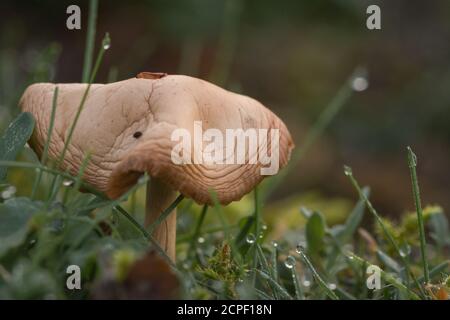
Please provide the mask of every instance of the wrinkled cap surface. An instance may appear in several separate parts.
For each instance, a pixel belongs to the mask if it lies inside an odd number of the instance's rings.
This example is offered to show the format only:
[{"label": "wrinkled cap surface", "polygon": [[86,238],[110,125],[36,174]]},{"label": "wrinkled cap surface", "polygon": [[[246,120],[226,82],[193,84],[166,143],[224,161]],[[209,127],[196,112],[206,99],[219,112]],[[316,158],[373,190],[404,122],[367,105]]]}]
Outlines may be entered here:
[{"label": "wrinkled cap surface", "polygon": [[[201,121],[203,132],[211,128],[219,130],[225,138],[227,129],[279,129],[279,168],[284,167],[287,163],[294,145],[286,126],[275,114],[254,99],[227,91],[206,81],[186,76],[148,73],[142,73],[138,77],[109,84],[92,84],[61,168],[73,175],[77,175],[87,151],[92,155],[85,171],[83,179],[112,198],[117,198],[131,188],[144,172],[165,182],[174,189],[200,203],[212,203],[211,191],[215,192],[220,203],[225,204],[239,199],[254,188],[264,177],[261,173],[261,163],[229,164],[194,163],[195,149],[189,155],[193,164],[175,164],[171,157],[174,147],[180,144],[180,140],[173,140],[172,133],[177,129],[184,129],[191,134],[192,140],[191,146],[194,147],[194,121]],[[49,147],[49,159],[57,159],[63,150],[65,142],[87,84],[65,84],[37,83],[27,88],[20,102],[21,109],[32,113],[36,120],[36,128],[30,141],[31,146],[40,157],[46,143],[51,114],[53,93],[56,85],[59,90],[53,135]],[[209,143],[202,142],[201,151]],[[270,150],[270,136],[266,148]]]}]

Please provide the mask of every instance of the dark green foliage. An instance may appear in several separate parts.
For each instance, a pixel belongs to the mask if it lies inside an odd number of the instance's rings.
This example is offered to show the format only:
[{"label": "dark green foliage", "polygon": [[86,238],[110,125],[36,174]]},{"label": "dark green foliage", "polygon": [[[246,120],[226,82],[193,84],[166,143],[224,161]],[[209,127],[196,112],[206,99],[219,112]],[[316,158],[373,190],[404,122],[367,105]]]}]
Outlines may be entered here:
[{"label": "dark green foliage", "polygon": [[[20,151],[21,151],[30,137],[33,131],[35,122],[33,116],[29,113],[21,113],[10,125],[7,129],[5,133],[0,139],[0,160],[5,161],[15,160]],[[4,181],[6,177],[8,167],[0,167],[0,182]]]}]

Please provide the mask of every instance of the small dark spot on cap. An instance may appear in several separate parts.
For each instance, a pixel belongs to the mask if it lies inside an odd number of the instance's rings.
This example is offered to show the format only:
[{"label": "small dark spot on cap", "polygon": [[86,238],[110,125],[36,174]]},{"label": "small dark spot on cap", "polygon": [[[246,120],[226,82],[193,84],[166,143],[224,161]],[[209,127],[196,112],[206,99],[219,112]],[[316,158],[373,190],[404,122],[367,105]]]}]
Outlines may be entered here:
[{"label": "small dark spot on cap", "polygon": [[138,131],[134,133],[133,136],[133,137],[137,139],[141,137],[142,136],[142,132]]}]

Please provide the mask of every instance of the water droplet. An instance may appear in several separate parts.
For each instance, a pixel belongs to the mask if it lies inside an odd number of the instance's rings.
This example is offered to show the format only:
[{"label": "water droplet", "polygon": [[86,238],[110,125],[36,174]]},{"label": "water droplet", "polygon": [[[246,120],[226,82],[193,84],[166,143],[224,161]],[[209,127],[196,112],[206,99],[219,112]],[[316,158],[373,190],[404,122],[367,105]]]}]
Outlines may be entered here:
[{"label": "water droplet", "polygon": [[266,231],[268,227],[266,226],[268,225],[263,224],[261,227],[262,230],[265,231]]},{"label": "water droplet", "polygon": [[248,234],[246,238],[246,242],[249,244],[253,244],[255,241],[256,240],[254,235],[251,233],[249,234]]},{"label": "water droplet", "polygon": [[407,244],[403,245],[400,249],[400,255],[404,258],[410,255],[411,253],[411,247]]},{"label": "water droplet", "polygon": [[305,249],[302,243],[298,243],[296,247],[296,252],[299,254],[303,253],[305,250]]},{"label": "water droplet", "polygon": [[64,187],[72,187],[74,184],[75,183],[71,180],[64,180],[62,184],[63,184]]},{"label": "water droplet", "polygon": [[138,180],[138,184],[141,184],[139,185],[146,183],[146,182],[148,178],[148,177],[147,175],[143,175],[141,176],[140,176]]},{"label": "water droplet", "polygon": [[289,255],[286,259],[284,263],[286,267],[286,268],[291,269],[295,266],[296,262],[295,258],[293,256]]},{"label": "water droplet", "polygon": [[9,186],[1,193],[1,197],[6,200],[7,199],[12,198],[15,194],[17,190],[15,186]]},{"label": "water droplet", "polygon": [[203,237],[199,237],[197,240],[197,242],[201,244],[205,242],[205,239]]},{"label": "water droplet", "polygon": [[104,50],[108,50],[109,49],[111,45],[111,41],[109,35],[109,33],[106,33],[104,38],[102,42],[102,45]]},{"label": "water droplet", "polygon": [[408,145],[407,149],[408,151],[408,156],[409,166],[415,167],[416,165],[417,167],[417,157],[416,155]]},{"label": "water droplet", "polygon": [[351,86],[354,91],[360,92],[364,91],[368,88],[369,84],[368,79],[362,76],[355,76],[352,81]]},{"label": "water droplet", "polygon": [[272,242],[271,240],[271,244],[274,248],[278,248],[278,244],[274,239]]},{"label": "water droplet", "polygon": [[412,156],[412,160],[414,165],[417,166],[417,158],[416,154],[413,153]]},{"label": "water droplet", "polygon": [[309,280],[304,280],[303,282],[303,286],[308,287],[312,284],[311,283]]},{"label": "water droplet", "polygon": [[328,284],[328,288],[331,290],[336,290],[337,286],[335,285],[337,284],[332,283]]},{"label": "water droplet", "polygon": [[263,238],[265,233],[264,230],[261,230],[258,236],[259,239],[262,239]]},{"label": "water droplet", "polygon": [[344,166],[344,172],[346,176],[351,176],[352,174],[352,168],[348,166]]},{"label": "water droplet", "polygon": [[189,270],[190,268],[190,264],[186,262],[182,264],[182,268],[186,270]]},{"label": "water droplet", "polygon": [[302,206],[300,209],[301,215],[302,213],[304,217],[308,219],[312,216],[313,212],[311,210],[306,207]]}]

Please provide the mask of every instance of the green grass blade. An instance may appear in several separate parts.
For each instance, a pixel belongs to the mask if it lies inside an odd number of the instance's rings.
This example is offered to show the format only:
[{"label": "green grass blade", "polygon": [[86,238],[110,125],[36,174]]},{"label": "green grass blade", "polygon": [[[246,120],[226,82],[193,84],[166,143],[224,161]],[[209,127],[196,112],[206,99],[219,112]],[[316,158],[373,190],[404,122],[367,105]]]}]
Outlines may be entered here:
[{"label": "green grass blade", "polygon": [[322,214],[318,212],[314,211],[307,221],[305,228],[305,234],[307,242],[307,250],[308,254],[312,257],[318,257],[320,253],[323,249],[325,243],[324,241],[326,226],[325,220]]},{"label": "green grass blade", "polygon": [[276,281],[266,273],[260,270],[255,270],[260,277],[265,280],[267,281],[276,288],[277,291],[284,299],[293,300],[292,296],[288,293],[286,289],[284,288]]},{"label": "green grass blade", "polygon": [[[420,300],[420,297],[407,287],[390,274],[384,271],[380,268],[380,274],[381,278],[385,280],[385,281],[404,293],[412,299],[415,300]],[[368,261],[352,253],[348,253],[348,257],[359,265],[363,267],[363,268],[372,264]]]},{"label": "green grass blade", "polygon": [[238,0],[224,1],[225,6],[223,12],[224,12],[216,59],[211,72],[210,80],[215,83],[223,86],[226,84],[233,60],[234,55],[237,48],[237,38],[239,34],[238,29],[242,7],[242,3]]},{"label": "green grass blade", "polygon": [[[230,229],[229,224],[225,217],[221,206],[218,200],[216,192],[212,190],[209,191],[210,195],[213,201],[214,206],[215,210],[216,211],[220,221],[223,228],[224,233],[226,241],[228,241],[232,247],[232,249],[236,249],[234,248],[235,246],[234,241],[232,241],[231,236],[228,230]],[[231,250],[234,251],[236,250]]]},{"label": "green grass blade", "polygon": [[345,175],[348,176],[352,184],[358,193],[360,199],[363,199],[366,204],[366,206],[371,214],[373,215],[391,244],[394,248],[397,254],[400,258],[404,266],[407,271],[411,276],[413,280],[416,284],[424,298],[427,296],[422,286],[418,282],[417,278],[411,270],[409,263],[406,258],[402,255],[401,251],[392,234],[388,230],[380,216],[366,196],[363,192],[355,178],[354,179],[353,173],[351,168],[345,165],[344,169]]},{"label": "green grass blade", "polygon": [[190,242],[190,246],[188,250],[188,256],[192,256],[195,251],[195,249],[197,245],[197,239],[199,238],[202,226],[208,209],[208,205],[205,204],[202,209],[199,219],[198,219],[194,230],[194,234],[193,234]]},{"label": "green grass blade", "polygon": [[[49,127],[47,135],[47,139],[45,144],[41,162],[44,165],[46,165],[48,157],[48,152],[51,141],[51,139],[53,132],[56,112],[57,102],[59,90],[60,89],[56,86],[54,90],[53,98],[52,103],[52,109],[50,119]],[[34,199],[35,197],[41,181],[43,172],[42,170],[38,170],[38,175],[35,180],[33,186],[32,190],[31,199]]]},{"label": "green grass blade", "polygon": [[165,260],[174,270],[179,271],[175,264],[174,263],[171,259],[161,247],[151,236],[143,226],[138,222],[124,209],[120,206],[115,206],[114,209],[115,210],[123,216],[131,223],[142,232],[145,237],[152,245],[155,249]]},{"label": "green grass blade", "polygon": [[294,267],[292,268],[291,269],[291,273],[292,279],[294,286],[297,300],[304,300],[305,298],[301,283],[300,282],[299,277],[298,275],[295,267]]},{"label": "green grass blade", "polygon": [[[110,44],[110,38],[108,33],[106,33],[102,41],[102,45],[96,60],[89,82],[85,91],[84,92],[78,108],[73,121],[70,128],[62,151],[56,163],[56,167],[60,167],[64,160],[72,138],[74,132],[85,103],[87,99],[91,86],[96,76],[98,70],[103,58],[104,52],[109,48]],[[56,194],[55,189],[58,187],[56,183],[56,176],[51,185],[49,198],[48,202],[52,202],[52,197]]]},{"label": "green grass blade", "polygon": [[[447,260],[437,265],[429,271],[429,275],[430,279],[431,279],[441,273],[446,272],[450,264],[450,260]],[[425,280],[424,277],[424,276],[420,277],[418,279],[419,282],[423,282]]]},{"label": "green grass blade", "polygon": [[330,289],[326,283],[319,274],[309,259],[303,251],[297,251],[300,256],[306,265],[310,270],[318,284],[324,291],[327,296],[331,299],[334,300],[339,300],[339,297]]},{"label": "green grass blade", "polygon": [[255,187],[254,191],[254,217],[255,229],[256,241],[259,242],[261,231],[261,206],[259,194],[258,187]]},{"label": "green grass blade", "polygon": [[256,288],[253,288],[253,291],[254,289],[256,294],[260,299],[265,300],[273,300],[273,298],[268,295],[264,292]]},{"label": "green grass blade", "polygon": [[181,202],[184,198],[184,195],[180,194],[169,206],[169,207],[164,210],[153,223],[149,225],[147,229],[150,234],[166,219]]},{"label": "green grass blade", "polygon": [[[70,180],[75,182],[76,178],[62,171],[37,164],[17,161],[0,161],[0,166],[14,167],[19,168],[27,169],[40,170],[51,174],[55,176]],[[101,192],[96,189],[90,185],[82,182],[83,189],[93,194],[106,199],[106,196]]]},{"label": "green grass blade", "polygon": [[240,230],[234,241],[236,246],[239,247],[240,247],[246,244],[246,238],[249,233],[251,229],[254,224],[254,215],[253,215],[243,218],[246,219],[244,224]]},{"label": "green grass blade", "polygon": [[[365,210],[365,202],[360,198],[350,214],[346,220],[345,225],[343,232],[339,234],[339,238],[344,244],[351,239],[358,228],[363,218]],[[370,187],[362,187],[362,191],[366,198],[369,198],[370,194]]]},{"label": "green grass blade", "polygon": [[420,244],[421,253],[424,276],[425,283],[429,283],[430,278],[426,252],[426,243],[424,227],[422,207],[421,204],[420,193],[417,175],[416,170],[417,162],[417,158],[410,147],[407,147],[408,155],[408,163],[410,171],[413,193],[414,197],[418,223],[419,228]]},{"label": "green grass blade", "polygon": [[255,241],[255,247],[257,255],[257,259],[261,264],[262,268],[265,270],[270,270],[268,262],[260,245]]},{"label": "green grass blade", "polygon": [[85,47],[84,60],[82,75],[82,82],[84,83],[88,82],[92,66],[93,57],[95,40],[96,30],[96,25],[98,6],[98,0],[89,0],[89,7],[88,22]]},{"label": "green grass blade", "polygon": [[[327,270],[330,270],[335,263],[337,258],[341,252],[341,247],[352,239],[362,220],[364,215],[365,209],[365,202],[361,199],[359,199],[348,217],[345,222],[344,229],[335,235],[331,234],[327,229],[327,234],[332,238],[334,246],[331,252],[328,257],[327,262]],[[365,195],[368,198],[370,194],[370,188],[365,187],[361,190]]]},{"label": "green grass blade", "polygon": [[[74,186],[74,190],[78,191],[81,185],[85,170],[90,160],[91,156],[92,155],[88,152],[84,158],[84,159],[81,165],[77,176],[75,182]],[[71,188],[67,187],[64,191],[63,199],[62,201],[63,205],[66,204]]]}]

